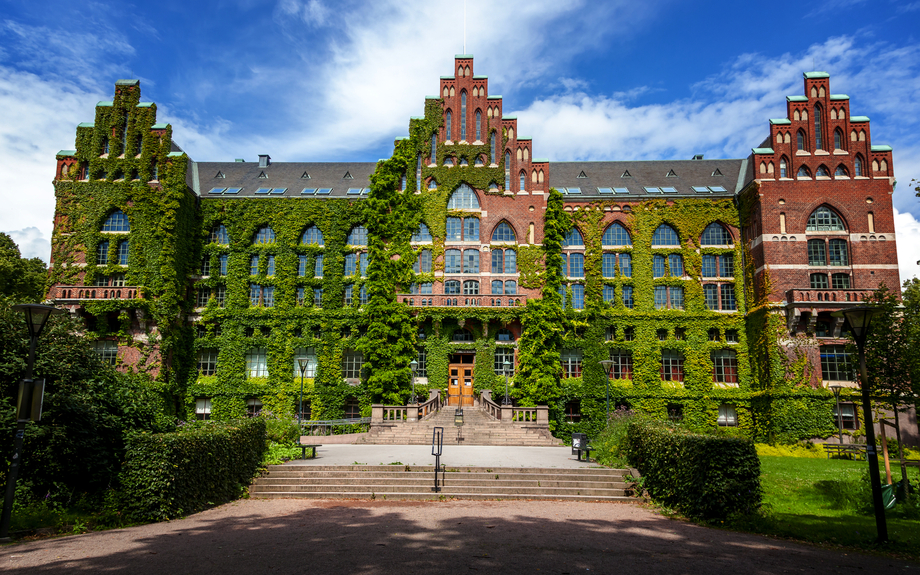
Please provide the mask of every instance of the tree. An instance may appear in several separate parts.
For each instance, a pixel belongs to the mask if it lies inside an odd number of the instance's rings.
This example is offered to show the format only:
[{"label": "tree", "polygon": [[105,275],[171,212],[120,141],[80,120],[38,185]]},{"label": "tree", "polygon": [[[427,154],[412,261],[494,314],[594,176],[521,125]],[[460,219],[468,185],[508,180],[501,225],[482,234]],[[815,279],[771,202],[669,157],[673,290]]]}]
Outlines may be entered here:
[{"label": "tree", "polygon": [[47,272],[44,262],[39,258],[22,259],[19,248],[8,234],[0,232],[0,297],[5,297],[16,303],[33,303],[42,301],[45,291],[45,283]]}]

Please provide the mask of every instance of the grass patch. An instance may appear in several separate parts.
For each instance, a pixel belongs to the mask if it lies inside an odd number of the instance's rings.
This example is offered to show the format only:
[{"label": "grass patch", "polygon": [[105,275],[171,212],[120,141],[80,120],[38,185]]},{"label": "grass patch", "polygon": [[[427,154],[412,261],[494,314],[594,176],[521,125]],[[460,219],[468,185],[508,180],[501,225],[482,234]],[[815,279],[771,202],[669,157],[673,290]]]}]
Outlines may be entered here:
[{"label": "grass patch", "polygon": [[[890,543],[880,548],[875,541],[877,534],[872,508],[867,465],[865,461],[833,460],[805,457],[761,456],[762,484],[764,491],[764,512],[758,516],[734,520],[731,526],[745,530],[821,544],[897,553],[920,558],[920,507],[916,504],[920,495],[914,494],[912,504],[899,504],[886,514]],[[914,486],[920,485],[920,476],[916,469],[909,469],[908,477]],[[900,469],[892,467],[893,482],[900,480]]]}]

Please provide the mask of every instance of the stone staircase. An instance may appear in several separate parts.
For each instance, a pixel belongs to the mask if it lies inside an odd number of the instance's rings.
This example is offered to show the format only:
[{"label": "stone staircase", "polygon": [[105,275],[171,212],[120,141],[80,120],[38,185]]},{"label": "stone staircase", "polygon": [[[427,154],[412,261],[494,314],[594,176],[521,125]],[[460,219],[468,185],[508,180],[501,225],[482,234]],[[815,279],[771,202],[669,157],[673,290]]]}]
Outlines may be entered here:
[{"label": "stone staircase", "polygon": [[581,501],[635,501],[631,489],[631,477],[627,470],[599,468],[519,468],[447,467],[446,473],[437,475],[444,480],[440,492],[434,492],[434,466],[364,466],[358,465],[344,466],[270,465],[267,473],[255,480],[250,489],[250,498],[381,499],[394,500],[428,500],[451,499],[478,500],[558,500]]},{"label": "stone staircase", "polygon": [[431,445],[434,427],[444,427],[444,444],[451,445],[539,446],[558,446],[562,444],[558,439],[554,438],[546,427],[527,423],[503,422],[495,419],[478,407],[463,407],[464,425],[458,429],[454,423],[455,407],[446,407],[426,418],[416,422],[388,422],[372,425],[366,436],[359,439],[356,443],[390,445]]}]

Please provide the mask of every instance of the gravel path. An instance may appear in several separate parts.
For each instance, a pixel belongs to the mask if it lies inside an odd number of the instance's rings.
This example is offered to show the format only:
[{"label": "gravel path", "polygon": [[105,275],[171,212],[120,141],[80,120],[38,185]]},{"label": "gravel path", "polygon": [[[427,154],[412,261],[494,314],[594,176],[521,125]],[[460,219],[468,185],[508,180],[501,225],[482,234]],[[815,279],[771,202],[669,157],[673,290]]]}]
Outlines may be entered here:
[{"label": "gravel path", "polygon": [[11,545],[0,549],[0,571],[18,573],[99,573],[225,575],[264,573],[362,574],[571,573],[629,574],[670,573],[747,575],[803,572],[818,573],[863,572],[884,574],[918,572],[917,563],[859,554],[846,554],[750,535],[715,530],[665,518],[637,505],[602,503],[467,501],[421,502],[290,500],[240,500],[177,521]]}]

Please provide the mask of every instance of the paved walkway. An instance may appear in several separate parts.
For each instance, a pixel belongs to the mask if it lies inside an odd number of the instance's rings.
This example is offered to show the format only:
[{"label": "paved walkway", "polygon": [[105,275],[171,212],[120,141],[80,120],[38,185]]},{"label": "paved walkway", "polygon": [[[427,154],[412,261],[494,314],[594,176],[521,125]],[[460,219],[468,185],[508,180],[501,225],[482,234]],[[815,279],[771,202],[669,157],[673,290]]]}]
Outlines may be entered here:
[{"label": "paved walkway", "polygon": [[[596,464],[576,461],[576,456],[572,455],[570,447],[546,447],[460,446],[444,444],[440,461],[447,466],[510,467],[574,468],[596,466]],[[388,445],[325,445],[317,449],[317,457],[313,459],[290,461],[288,465],[375,465],[400,464],[412,466],[434,465],[435,459],[431,454],[431,446],[419,445],[400,446]]]},{"label": "paved walkway", "polygon": [[711,529],[668,519],[634,504],[515,501],[470,501],[414,502],[301,500],[242,500],[175,521],[0,547],[0,571],[33,575],[69,573],[248,575],[265,573],[445,575],[488,573],[540,575],[547,573],[634,575],[669,573],[747,575],[790,573],[872,573],[890,575],[917,572],[917,562],[832,551],[755,536]]}]

